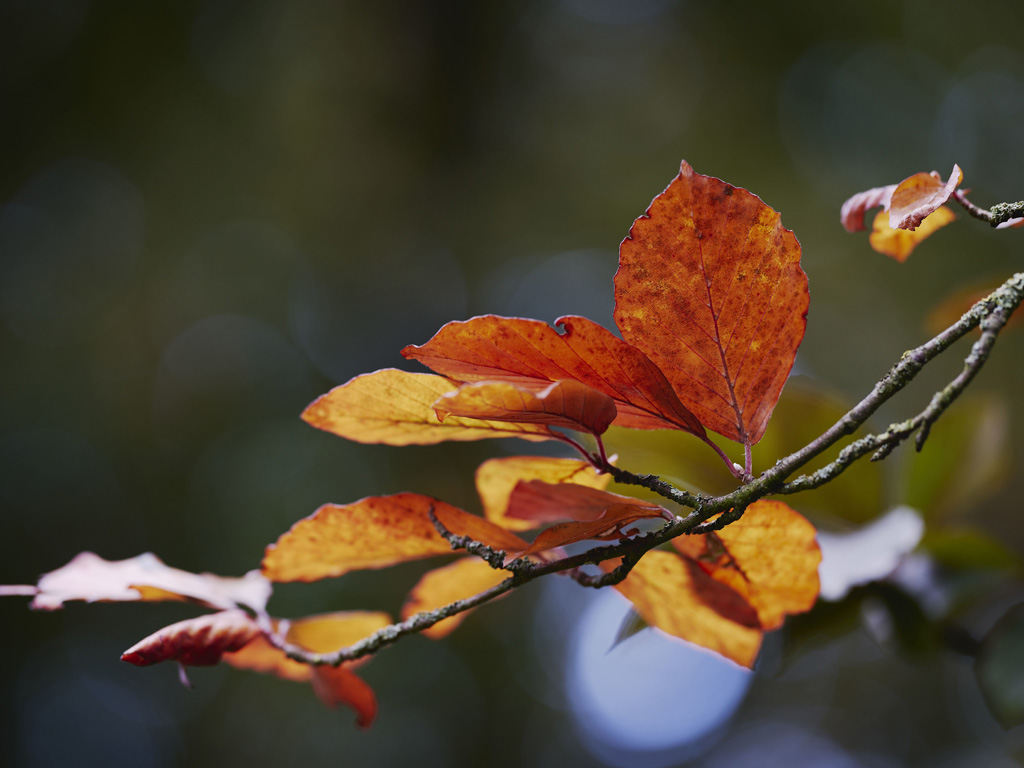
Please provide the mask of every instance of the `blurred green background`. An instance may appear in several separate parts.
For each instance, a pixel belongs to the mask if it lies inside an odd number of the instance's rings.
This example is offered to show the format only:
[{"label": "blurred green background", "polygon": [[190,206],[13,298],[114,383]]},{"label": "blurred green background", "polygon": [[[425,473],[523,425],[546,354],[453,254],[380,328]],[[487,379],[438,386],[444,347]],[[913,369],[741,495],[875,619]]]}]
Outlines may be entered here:
[{"label": "blurred green background", "polygon": [[[451,320],[489,312],[541,318],[581,313],[610,326],[617,243],[686,159],[697,170],[758,193],[800,237],[812,295],[808,331],[794,370],[838,402],[854,402],[907,349],[927,339],[926,313],[958,287],[1001,281],[1020,265],[1021,234],[988,230],[963,216],[899,266],[838,226],[839,205],[852,193],[958,162],[979,205],[1024,198],[1024,19],[1016,2],[997,0],[976,11],[950,0],[846,4],[582,0],[536,2],[0,0],[0,508],[3,549],[0,583],[28,583],[86,549],[116,560],[151,550],[176,567],[235,576],[258,565],[264,546],[322,504],[410,489],[477,510],[471,472],[487,456],[528,452],[528,444],[497,442],[404,449],[352,444],[309,428],[297,416],[311,399],[357,374],[388,366],[416,369],[397,354]],[[1024,755],[1024,732],[999,726],[982,702],[969,659],[925,643],[890,643],[903,623],[927,630],[929,576],[907,604],[884,590],[822,607],[771,638],[753,679],[694,654],[640,673],[669,643],[638,655],[629,641],[607,654],[620,614],[602,597],[564,583],[534,585],[474,616],[446,642],[406,639],[363,669],[382,705],[373,730],[357,732],[350,713],[324,710],[305,686],[221,668],[194,671],[195,692],[180,688],[173,668],[135,669],[118,661],[119,652],[159,627],[195,613],[182,605],[74,605],[54,614],[29,614],[20,598],[0,601],[5,651],[0,657],[0,759],[13,766],[428,765],[1004,766]],[[941,487],[958,469],[910,463],[905,449],[815,507],[790,500],[827,529],[871,518],[912,500],[947,543],[947,561],[966,550],[950,532],[967,523],[989,538],[970,552],[1022,551],[1022,338],[1010,332],[980,376],[958,422],[934,432],[986,486]],[[397,610],[421,565],[278,589],[270,608],[285,617],[350,608]],[[952,575],[958,621],[977,636],[1024,594],[977,555]],[[880,416],[903,419],[959,368],[966,342]],[[601,695],[572,681],[582,658],[613,666]],[[802,408],[797,400],[781,429],[798,429]],[[622,466],[651,470],[641,449]],[[646,458],[665,464],[666,447],[655,446]],[[700,711],[709,722],[685,735]]]}]

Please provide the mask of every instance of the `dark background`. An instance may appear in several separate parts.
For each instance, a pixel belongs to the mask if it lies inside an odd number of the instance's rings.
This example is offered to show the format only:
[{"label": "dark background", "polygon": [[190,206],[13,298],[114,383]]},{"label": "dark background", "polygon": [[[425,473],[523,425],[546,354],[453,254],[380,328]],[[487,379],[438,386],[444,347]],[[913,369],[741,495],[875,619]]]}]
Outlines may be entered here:
[{"label": "dark background", "polygon": [[[406,343],[422,343],[446,321],[491,312],[541,318],[577,312],[610,326],[617,243],[686,159],[695,169],[758,193],[800,237],[813,300],[796,370],[852,403],[906,350],[928,338],[924,315],[957,287],[1001,281],[1020,265],[1021,234],[991,231],[963,216],[899,266],[838,226],[838,206],[853,192],[958,162],[979,205],[1024,197],[1024,27],[1017,3],[997,0],[975,10],[950,0],[846,4],[580,0],[541,2],[320,2],[4,0],[0,8],[0,583],[28,583],[86,549],[116,560],[151,550],[176,567],[235,576],[258,565],[264,546],[319,505],[410,489],[476,510],[472,471],[484,457],[526,451],[526,445],[494,442],[404,449],[352,444],[310,428],[297,418],[309,400],[357,374],[388,366],[416,369],[397,354]],[[117,660],[121,651],[155,629],[193,613],[183,605],[75,605],[55,614],[28,614],[20,598],[2,600],[0,759],[17,766],[402,765],[654,765],[1004,766],[1021,757],[1024,733],[999,727],[982,704],[968,658],[889,646],[864,627],[865,606],[830,608],[771,639],[758,674],[731,721],[674,752],[632,751],[615,740],[568,692],[574,612],[596,596],[537,584],[473,617],[446,642],[407,639],[363,669],[383,707],[372,731],[357,732],[350,713],[324,710],[305,686],[221,668],[194,671],[195,692],[183,691],[172,668],[133,669]],[[980,408],[1001,407],[1000,490],[969,493],[951,514],[1020,552],[1021,338],[1008,333],[973,388]],[[396,610],[422,567],[404,566],[307,586],[281,586],[270,607],[281,616],[361,607]],[[690,699],[655,707],[681,724],[715,700],[725,682],[665,672],[659,681]],[[950,358],[882,415],[903,419],[959,367]],[[887,483],[873,517],[901,500],[900,453],[879,470]],[[982,628],[1021,593],[1003,589],[973,617]],[[637,696],[609,702],[627,724]],[[628,683],[634,659],[615,668]]]}]

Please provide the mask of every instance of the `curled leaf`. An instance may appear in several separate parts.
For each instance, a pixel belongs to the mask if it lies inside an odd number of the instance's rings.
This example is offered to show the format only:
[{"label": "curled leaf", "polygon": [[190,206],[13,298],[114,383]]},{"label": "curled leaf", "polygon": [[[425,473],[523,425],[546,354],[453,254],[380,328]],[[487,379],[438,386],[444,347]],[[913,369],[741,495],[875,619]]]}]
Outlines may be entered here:
[{"label": "curled leaf", "polygon": [[706,434],[700,422],[680,401],[662,371],[642,352],[586,318],[570,316],[560,318],[557,323],[565,332],[561,334],[545,323],[535,320],[489,315],[446,324],[423,346],[407,346],[402,352],[405,357],[417,360],[438,373],[462,382],[506,381],[538,391],[559,380],[575,380],[614,399],[617,411],[615,423],[620,426],[641,429],[680,429],[700,436]]},{"label": "curled leaf", "polygon": [[508,518],[532,521],[535,527],[543,523],[567,520],[585,522],[601,519],[611,507],[634,507],[638,512],[643,511],[643,516],[672,518],[671,514],[660,505],[613,493],[598,488],[570,483],[550,483],[539,480],[519,481],[510,498],[507,513]]},{"label": "curled leaf", "polygon": [[447,417],[452,416],[564,428],[591,433],[596,436],[604,433],[617,415],[613,398],[572,380],[560,380],[539,391],[533,391],[509,382],[481,382],[465,385],[439,398],[433,406],[442,423]]},{"label": "curled leaf", "polygon": [[301,417],[313,426],[351,440],[363,443],[382,443],[395,446],[433,444],[448,440],[463,441],[502,437],[517,437],[532,441],[550,439],[554,437],[545,426],[538,424],[516,424],[484,421],[473,418],[453,417],[441,422],[432,407],[438,398],[456,390],[458,385],[443,377],[410,373],[393,369],[385,369],[357,377],[319,397],[305,409]]},{"label": "curled leaf", "polygon": [[956,216],[950,208],[944,206],[937,209],[915,229],[895,229],[890,226],[890,217],[882,211],[875,218],[869,240],[870,245],[875,251],[891,257],[903,263],[920,243],[936,231],[955,220]]},{"label": "curled leaf", "polygon": [[590,465],[579,460],[530,456],[517,456],[491,459],[480,465],[476,473],[476,488],[483,504],[485,518],[509,530],[522,531],[536,527],[536,523],[530,520],[508,517],[507,511],[511,494],[520,481],[539,480],[549,483],[569,483],[604,489],[610,481],[610,475],[597,473]]},{"label": "curled leaf", "polygon": [[708,428],[748,446],[759,441],[794,361],[796,352],[804,334],[809,298],[806,276],[800,266],[800,246],[792,232],[782,227],[779,215],[750,192],[698,173],[684,162],[677,178],[653,200],[646,214],[636,220],[620,248],[619,268],[615,277],[615,320],[625,340],[648,355],[664,373],[681,401]]},{"label": "curled leaf", "polygon": [[[403,620],[421,612],[426,612],[475,595],[499,584],[510,576],[507,572],[492,568],[487,562],[475,557],[461,558],[446,566],[429,571],[422,577],[410,593],[401,611]],[[435,640],[446,636],[456,629],[471,611],[464,611],[444,619],[420,633]]]},{"label": "curled leaf", "polygon": [[212,666],[220,661],[222,654],[240,649],[261,633],[258,627],[245,611],[235,609],[206,615],[172,624],[145,638],[124,652],[120,659],[138,666],[146,666],[165,661],[175,661],[188,666]]},{"label": "curled leaf", "polygon": [[81,552],[62,567],[41,576],[36,587],[19,588],[21,594],[35,594],[30,607],[41,610],[60,609],[66,601],[193,601],[212,608],[231,609],[243,605],[258,611],[263,609],[271,593],[271,585],[259,572],[253,571],[240,578],[223,577],[208,573],[196,574],[168,566],[152,553],[145,553],[122,561],[108,561],[91,552]]},{"label": "curled leaf", "polygon": [[851,233],[867,229],[863,222],[864,214],[869,210],[876,207],[880,207],[885,211],[889,210],[890,200],[897,186],[893,184],[882,187],[873,188],[856,194],[845,201],[841,208],[841,222],[846,230]]},{"label": "curled leaf", "polygon": [[945,204],[963,179],[963,172],[955,163],[948,181],[944,182],[936,172],[915,174],[899,183],[891,195],[889,206],[889,225],[894,229],[914,231],[928,217]]},{"label": "curled leaf", "polygon": [[526,544],[521,539],[484,519],[467,513],[438,500],[418,494],[403,493],[391,496],[368,497],[348,505],[323,505],[311,516],[300,521],[267,548],[263,562],[263,574],[273,581],[311,581],[341,575],[353,570],[386,567],[397,563],[451,552],[451,545],[437,531],[429,517],[431,510],[449,531],[457,535],[464,535],[499,550],[519,550]]}]

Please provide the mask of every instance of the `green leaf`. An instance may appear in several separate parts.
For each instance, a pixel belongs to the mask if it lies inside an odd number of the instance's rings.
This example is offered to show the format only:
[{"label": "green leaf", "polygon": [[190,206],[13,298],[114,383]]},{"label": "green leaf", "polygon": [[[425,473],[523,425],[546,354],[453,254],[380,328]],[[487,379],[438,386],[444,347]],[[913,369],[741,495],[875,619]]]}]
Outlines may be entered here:
[{"label": "green leaf", "polygon": [[981,689],[994,716],[1007,728],[1024,724],[1024,634],[1024,603],[1010,609],[990,631],[983,641],[981,650],[975,664],[975,670]]}]

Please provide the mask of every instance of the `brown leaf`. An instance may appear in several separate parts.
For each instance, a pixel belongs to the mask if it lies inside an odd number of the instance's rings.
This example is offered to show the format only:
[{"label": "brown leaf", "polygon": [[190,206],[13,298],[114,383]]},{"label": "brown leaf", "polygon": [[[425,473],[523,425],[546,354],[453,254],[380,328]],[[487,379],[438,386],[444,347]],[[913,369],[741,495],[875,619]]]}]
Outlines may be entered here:
[{"label": "brown leaf", "polygon": [[463,382],[506,381],[538,391],[559,380],[575,380],[614,399],[617,410],[615,423],[619,426],[641,429],[680,429],[702,437],[705,433],[698,419],[682,405],[664,375],[646,355],[586,318],[570,316],[560,318],[556,323],[564,332],[560,334],[545,323],[535,320],[488,315],[446,325],[423,346],[409,346],[402,350],[404,357],[417,360],[438,373]]},{"label": "brown leaf", "polygon": [[917,245],[936,231],[955,220],[955,214],[947,207],[943,206],[930,215],[915,230],[903,229],[892,229],[889,217],[885,212],[879,212],[874,221],[872,231],[869,237],[869,243],[875,251],[889,256],[902,263],[913,251]]},{"label": "brown leaf", "polygon": [[82,552],[62,567],[43,575],[31,593],[36,595],[30,606],[34,609],[53,610],[61,608],[65,602],[75,600],[94,601],[194,601],[213,608],[230,609],[243,605],[258,611],[264,608],[271,592],[271,584],[255,570],[240,578],[229,578],[207,573],[196,574],[167,566],[155,555],[147,553],[121,561],[108,561],[91,552]]},{"label": "brown leaf", "polygon": [[[470,557],[460,559],[446,566],[426,572],[410,593],[400,613],[403,620],[421,612],[426,612],[476,595],[503,582],[509,577],[509,573],[495,569],[479,558]],[[456,629],[472,610],[467,610],[440,621],[419,633],[433,639],[439,639],[446,636]]]},{"label": "brown leaf", "polygon": [[[757,657],[762,635],[761,630],[727,618],[726,614],[742,615],[743,611],[737,599],[721,589],[724,585],[716,586],[696,568],[674,553],[655,550],[647,553],[616,588],[632,602],[635,609],[647,623],[667,633],[716,652],[745,667],[752,667]],[[710,590],[710,600],[702,596]],[[728,601],[732,609],[723,607]]]},{"label": "brown leaf", "polygon": [[786,615],[804,612],[814,606],[819,590],[818,568],[821,558],[814,527],[802,516],[780,501],[761,500],[750,505],[739,520],[712,534],[677,537],[671,543],[684,555],[696,563],[714,579],[729,586],[755,609],[760,628],[772,631],[782,625]]},{"label": "brown leaf", "polygon": [[483,504],[486,519],[509,530],[518,531],[528,530],[537,527],[537,523],[531,520],[509,517],[506,512],[511,494],[520,480],[539,480],[549,483],[570,483],[601,489],[606,488],[611,478],[606,474],[599,474],[588,464],[580,460],[529,456],[512,457],[491,459],[481,464],[476,473],[476,488]]},{"label": "brown leaf", "polygon": [[369,497],[347,505],[323,505],[311,516],[300,521],[267,548],[263,563],[263,574],[273,581],[311,581],[341,575],[353,570],[386,567],[397,563],[451,552],[451,546],[436,530],[429,517],[431,508],[450,533],[466,536],[499,550],[519,550],[525,543],[513,534],[479,517],[471,515],[443,502],[419,494],[404,493],[391,496]]},{"label": "brown leaf", "polygon": [[206,615],[172,624],[147,637],[124,652],[120,659],[138,666],[145,666],[165,661],[177,661],[183,665],[196,666],[212,666],[219,662],[223,653],[240,649],[261,633],[258,627],[245,611],[236,609]]},{"label": "brown leaf", "polygon": [[889,210],[890,200],[897,186],[893,184],[882,187],[873,188],[856,194],[845,201],[841,208],[841,223],[848,232],[862,231],[866,229],[862,219],[867,210],[876,207],[880,207],[885,211]]},{"label": "brown leaf", "polygon": [[385,369],[357,377],[319,397],[304,410],[302,418],[315,427],[360,443],[382,443],[390,445],[434,444],[446,440],[464,441],[503,437],[516,437],[533,441],[553,438],[546,426],[483,421],[471,418],[453,417],[441,422],[432,407],[439,397],[455,391],[458,385],[443,377],[410,373],[393,369]]},{"label": "brown leaf", "polygon": [[946,203],[963,179],[963,172],[955,163],[950,178],[944,183],[938,173],[918,173],[900,182],[892,194],[889,206],[889,226],[894,229],[914,231],[928,217]]},{"label": "brown leaf", "polygon": [[616,407],[612,398],[573,380],[560,380],[539,391],[533,391],[509,382],[481,382],[464,385],[457,390],[443,395],[434,405],[435,411],[442,422],[449,416],[464,417],[571,429],[599,435],[606,431],[616,415]]},{"label": "brown leaf", "polygon": [[759,441],[791,368],[804,333],[809,299],[806,276],[800,267],[800,246],[793,234],[781,226],[779,215],[751,193],[695,172],[684,161],[679,176],[652,203],[645,216],[638,218],[620,247],[619,268],[615,278],[616,309],[615,318],[625,340],[647,354],[665,374],[682,403],[708,428],[749,446]]}]

